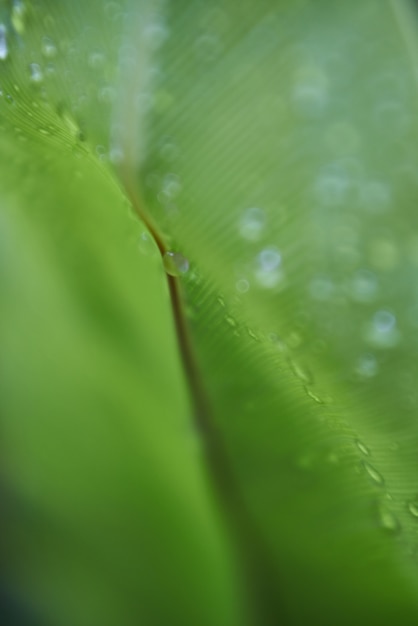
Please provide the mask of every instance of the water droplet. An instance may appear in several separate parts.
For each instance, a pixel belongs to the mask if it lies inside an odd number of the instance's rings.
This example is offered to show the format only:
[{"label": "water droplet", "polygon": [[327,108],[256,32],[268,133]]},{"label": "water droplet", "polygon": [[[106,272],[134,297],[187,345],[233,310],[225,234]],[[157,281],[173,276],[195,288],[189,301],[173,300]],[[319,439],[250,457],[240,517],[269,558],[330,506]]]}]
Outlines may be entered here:
[{"label": "water droplet", "polygon": [[165,41],[169,37],[169,32],[167,28],[164,23],[160,22],[154,22],[147,25],[144,30],[143,33],[145,39],[150,48],[154,50],[158,49]]},{"label": "water droplet", "polygon": [[30,75],[30,81],[33,83],[38,84],[42,82],[43,80],[43,73],[41,68],[40,65],[36,64],[37,63],[33,63],[29,65]]},{"label": "water droplet", "polygon": [[116,90],[112,87],[108,85],[99,89],[97,97],[98,97],[99,102],[105,104],[109,104],[113,103],[116,97]]},{"label": "water droplet", "polygon": [[305,390],[307,394],[312,400],[318,404],[325,404],[325,400],[315,393],[308,387],[305,387]]},{"label": "water droplet", "polygon": [[344,202],[350,185],[350,181],[347,171],[338,163],[331,163],[322,169],[318,177],[315,182],[315,191],[318,198],[322,205],[329,207],[340,205]]},{"label": "water droplet", "polygon": [[345,122],[337,122],[330,125],[324,137],[326,143],[329,149],[336,155],[345,155],[358,152],[361,145],[361,136],[357,129],[352,124]]},{"label": "water droplet", "polygon": [[400,333],[396,325],[396,318],[394,314],[386,310],[380,310],[375,313],[372,321],[368,326],[366,330],[365,337],[366,341],[377,348],[382,348],[382,349],[395,347],[400,342]]},{"label": "water droplet", "polygon": [[378,363],[376,357],[372,354],[368,353],[361,356],[358,360],[355,369],[356,374],[364,378],[370,378],[374,377],[377,373],[379,368]]},{"label": "water droplet", "polygon": [[260,340],[257,334],[249,327],[247,327],[247,331],[249,336],[253,339],[258,342]]},{"label": "water droplet", "polygon": [[286,338],[285,342],[289,348],[294,349],[298,348],[298,347],[302,344],[303,340],[302,336],[297,332],[296,331],[292,331]]},{"label": "water droplet", "polygon": [[379,102],[374,114],[374,121],[380,132],[386,135],[390,135],[399,139],[407,133],[411,125],[411,120],[413,119],[408,113],[403,102],[391,99],[380,101]]},{"label": "water droplet", "polygon": [[7,36],[7,30],[4,24],[0,24],[0,60],[4,60],[6,59],[8,55]]},{"label": "water droplet", "polygon": [[106,155],[106,150],[105,146],[99,144],[95,146],[95,151],[98,157],[102,160],[103,160]]},{"label": "water droplet", "polygon": [[357,447],[363,455],[368,456],[370,456],[370,452],[369,448],[358,439],[357,440],[356,438],[355,443]]},{"label": "water droplet", "polygon": [[162,192],[167,200],[170,200],[178,196],[182,188],[179,176],[173,173],[168,173],[164,178],[162,184]]},{"label": "water droplet", "polygon": [[360,193],[360,203],[369,213],[377,213],[386,211],[390,207],[392,200],[392,192],[390,187],[386,183],[378,181],[368,181],[361,186]]},{"label": "water droplet", "polygon": [[332,298],[334,294],[335,288],[334,284],[330,278],[326,276],[315,276],[311,281],[309,285],[309,291],[311,295],[315,300],[322,301],[326,301]]},{"label": "water droplet", "polygon": [[401,528],[399,521],[389,507],[384,503],[379,503],[378,508],[378,520],[381,527],[386,531],[392,534],[399,532]]},{"label": "water droplet", "polygon": [[366,303],[372,302],[375,298],[377,294],[378,288],[377,278],[372,272],[361,269],[356,272],[349,285],[349,293],[352,299],[357,302]]},{"label": "water droplet", "polygon": [[328,104],[329,99],[328,90],[328,80],[322,69],[312,66],[301,67],[301,70],[297,73],[292,95],[292,102],[297,112],[303,116],[309,118],[315,118],[322,114],[325,110]]},{"label": "water droplet", "polygon": [[407,502],[407,506],[409,511],[413,517],[418,518],[418,496],[416,496],[415,499]]},{"label": "water droplet", "polygon": [[189,268],[189,263],[188,259],[178,252],[168,251],[164,255],[163,262],[166,273],[172,276],[179,276],[186,273]]},{"label": "water droplet", "polygon": [[375,484],[381,487],[384,486],[384,479],[381,475],[371,464],[367,462],[363,462],[363,464],[364,468],[369,476]]},{"label": "water droplet", "polygon": [[294,361],[290,361],[290,365],[293,372],[302,382],[308,385],[314,384],[313,377],[311,372],[306,368]]},{"label": "water droplet", "polygon": [[220,39],[218,36],[210,34],[206,34],[199,36],[195,43],[195,48],[197,57],[201,60],[207,62],[211,62],[218,58],[221,52],[223,47]]},{"label": "water droplet", "polygon": [[239,231],[241,236],[248,241],[256,241],[260,239],[264,231],[266,219],[264,211],[262,209],[254,207],[255,208],[250,208],[245,211],[239,223]]},{"label": "water droplet", "polygon": [[18,34],[22,35],[25,29],[25,21],[27,12],[27,8],[25,4],[22,0],[14,0],[12,7],[11,20],[13,27]]},{"label": "water droplet", "polygon": [[244,279],[239,279],[236,283],[235,287],[237,292],[243,294],[248,292],[250,287],[248,280]]},{"label": "water droplet", "polygon": [[118,146],[114,146],[110,149],[109,154],[109,158],[110,162],[114,165],[120,165],[124,160],[125,156],[124,152],[122,148]]},{"label": "water droplet", "polygon": [[232,316],[228,315],[225,316],[225,322],[226,320],[227,324],[233,328],[236,328],[237,326],[237,322]]},{"label": "water droplet", "polygon": [[105,61],[105,57],[103,53],[96,51],[90,54],[88,58],[88,65],[93,69],[98,69],[102,67]]},{"label": "water droplet", "polygon": [[41,50],[44,57],[50,59],[55,57],[57,53],[57,49],[53,41],[48,37],[44,37],[42,40]]},{"label": "water droplet", "polygon": [[262,250],[257,257],[257,268],[255,272],[255,276],[258,284],[262,287],[268,289],[276,287],[283,277],[283,274],[281,266],[282,257],[278,249],[274,247],[269,247]]}]

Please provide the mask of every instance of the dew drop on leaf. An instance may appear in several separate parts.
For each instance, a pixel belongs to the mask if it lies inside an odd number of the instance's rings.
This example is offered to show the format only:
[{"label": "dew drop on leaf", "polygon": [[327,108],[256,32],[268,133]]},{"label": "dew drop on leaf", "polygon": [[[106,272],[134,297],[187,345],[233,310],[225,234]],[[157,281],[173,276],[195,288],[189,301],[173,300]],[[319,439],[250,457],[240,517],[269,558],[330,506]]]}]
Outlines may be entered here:
[{"label": "dew drop on leaf", "polygon": [[364,303],[372,302],[376,298],[378,287],[377,280],[375,274],[367,270],[358,270],[349,285],[349,292],[352,299],[357,302]]},{"label": "dew drop on leaf", "polygon": [[326,301],[331,299],[334,294],[335,288],[333,281],[329,277],[325,276],[315,276],[311,281],[309,285],[309,292],[313,299],[320,301]]},{"label": "dew drop on leaf", "polygon": [[328,104],[329,99],[327,78],[320,68],[306,65],[300,68],[295,78],[292,96],[292,102],[296,111],[302,116],[308,118],[316,118],[324,112]]},{"label": "dew drop on leaf", "polygon": [[407,505],[409,511],[413,517],[418,518],[418,497],[415,498],[415,499],[408,502]]},{"label": "dew drop on leaf", "polygon": [[366,471],[368,475],[375,484],[379,486],[383,486],[384,484],[384,479],[380,473],[369,463],[368,462],[364,462],[363,464]]},{"label": "dew drop on leaf", "polygon": [[30,81],[33,83],[38,84],[42,82],[43,80],[43,73],[41,68],[39,64],[33,63],[29,65],[30,77]]},{"label": "dew drop on leaf", "polygon": [[355,443],[360,452],[365,456],[370,456],[370,452],[369,448],[358,439],[357,440],[356,438]]},{"label": "dew drop on leaf", "polygon": [[249,327],[247,327],[247,330],[248,334],[253,340],[258,341],[260,340],[257,334]]},{"label": "dew drop on leaf", "polygon": [[259,286],[266,289],[270,289],[276,287],[283,277],[283,274],[281,266],[282,258],[278,249],[274,247],[269,247],[262,250],[258,255],[256,260],[257,264],[255,275],[256,280]]},{"label": "dew drop on leaf", "polygon": [[374,314],[373,318],[366,331],[365,338],[367,342],[377,348],[385,349],[394,347],[400,342],[400,333],[397,327],[395,315],[389,311],[385,310],[379,310]]},{"label": "dew drop on leaf", "polygon": [[237,292],[241,294],[247,293],[249,291],[250,285],[247,279],[240,279],[236,282],[235,287]]},{"label": "dew drop on leaf", "polygon": [[232,316],[228,315],[226,317],[225,315],[225,320],[227,323],[231,328],[235,328],[237,327],[237,323],[235,319]]},{"label": "dew drop on leaf", "polygon": [[266,218],[264,212],[261,208],[254,207],[246,210],[241,218],[239,225],[239,234],[245,239],[249,241],[256,241],[260,239],[264,231]]},{"label": "dew drop on leaf", "polygon": [[189,263],[188,259],[178,252],[168,251],[164,255],[163,260],[164,268],[166,273],[172,276],[179,276],[186,273],[189,268]]},{"label": "dew drop on leaf", "polygon": [[306,392],[308,396],[309,397],[315,402],[318,404],[325,404],[325,400],[318,395],[309,388],[307,387],[305,387]]},{"label": "dew drop on leaf", "polygon": [[6,59],[8,55],[7,36],[7,30],[4,24],[0,24],[0,60],[4,60]]},{"label": "dew drop on leaf", "polygon": [[50,59],[55,57],[57,53],[57,49],[53,41],[48,37],[44,37],[42,40],[42,44],[41,48],[43,56],[46,58]]},{"label": "dew drop on leaf", "polygon": [[392,534],[399,532],[401,528],[398,520],[394,514],[389,507],[385,504],[381,503],[378,507],[378,518],[379,524],[382,529]]},{"label": "dew drop on leaf", "polygon": [[373,354],[367,353],[361,356],[358,360],[355,369],[356,374],[357,374],[363,378],[366,379],[374,377],[378,371],[378,365],[376,357]]},{"label": "dew drop on leaf", "polygon": [[23,35],[25,28],[25,23],[27,12],[27,7],[25,3],[21,0],[13,0],[11,19],[12,26],[19,35]]},{"label": "dew drop on leaf", "polygon": [[313,377],[311,372],[307,368],[302,366],[298,363],[292,360],[290,363],[293,373],[304,383],[308,385],[313,384]]}]

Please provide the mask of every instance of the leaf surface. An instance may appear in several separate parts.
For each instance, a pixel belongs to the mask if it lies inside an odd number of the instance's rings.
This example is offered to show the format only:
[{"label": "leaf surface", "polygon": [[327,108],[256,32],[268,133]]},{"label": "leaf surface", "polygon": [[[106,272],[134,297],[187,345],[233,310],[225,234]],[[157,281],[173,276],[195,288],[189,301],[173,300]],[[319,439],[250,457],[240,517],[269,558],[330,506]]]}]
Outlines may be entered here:
[{"label": "leaf surface", "polygon": [[[6,139],[4,172],[12,173],[8,194],[21,209],[5,241],[16,239],[13,264],[7,256],[3,267],[13,267],[33,248],[40,256],[30,282],[25,269],[16,294],[5,291],[4,300],[12,303],[5,329],[13,320],[16,329],[24,326],[17,313],[26,309],[27,283],[45,283],[44,327],[31,318],[26,342],[9,340],[10,416],[26,415],[28,401],[45,416],[38,436],[49,436],[56,450],[59,435],[51,428],[57,403],[67,405],[80,422],[69,422],[65,438],[79,438],[90,401],[95,407],[86,440],[93,437],[98,398],[107,411],[122,404],[120,423],[149,434],[134,450],[155,452],[141,464],[133,452],[128,465],[119,463],[131,437],[123,439],[108,471],[110,484],[125,471],[128,482],[163,467],[162,483],[148,483],[149,498],[168,508],[173,488],[184,494],[183,505],[156,517],[177,565],[183,549],[189,557],[180,568],[192,588],[185,612],[172,587],[173,577],[156,568],[148,588],[172,593],[178,623],[200,623],[201,609],[215,593],[213,613],[205,614],[208,624],[234,623],[236,576],[231,565],[231,551],[240,566],[259,555],[258,586],[267,588],[259,621],[289,623],[417,623],[417,532],[416,259],[416,17],[412,3],[370,1],[345,5],[331,2],[36,3],[29,5],[23,28],[6,21],[10,52],[5,60],[4,103],[1,104],[11,140]],[[123,183],[134,175],[142,198],[138,201],[170,247],[188,258],[192,269],[181,280],[199,375],[208,394],[211,442],[201,435],[201,453],[188,452],[184,432],[175,439],[165,427],[193,429],[160,266],[150,240],[148,257],[132,252],[141,236],[110,173],[113,164]],[[33,430],[39,421],[28,415],[28,427],[18,433],[16,416],[6,421],[12,462],[32,475],[36,460],[17,463],[29,439],[31,455],[41,454]],[[60,318],[60,342],[51,361],[38,357],[53,319]],[[205,460],[221,503],[222,524],[199,465]],[[85,470],[70,471],[67,485],[78,502]],[[16,392],[19,380],[38,381],[27,401]],[[99,447],[100,468],[115,443],[110,435]],[[157,624],[161,606],[140,598]],[[70,385],[80,362],[91,373]],[[71,171],[73,197],[63,192],[63,181]],[[203,525],[190,535],[196,505]],[[126,492],[125,506],[135,506],[134,487]],[[206,553],[200,582],[192,574]],[[63,519],[68,521],[71,499],[65,494]],[[144,404],[151,415],[147,420],[133,408]],[[106,487],[95,506],[118,490]],[[136,532],[134,545],[142,546],[146,533]],[[58,456],[63,471],[71,467],[66,456]],[[94,377],[88,365],[99,362],[101,366]],[[132,546],[132,527],[126,532],[126,545]],[[216,550],[208,549],[206,537],[212,537]],[[22,171],[30,173],[20,189]],[[91,529],[98,523],[92,507]]]}]

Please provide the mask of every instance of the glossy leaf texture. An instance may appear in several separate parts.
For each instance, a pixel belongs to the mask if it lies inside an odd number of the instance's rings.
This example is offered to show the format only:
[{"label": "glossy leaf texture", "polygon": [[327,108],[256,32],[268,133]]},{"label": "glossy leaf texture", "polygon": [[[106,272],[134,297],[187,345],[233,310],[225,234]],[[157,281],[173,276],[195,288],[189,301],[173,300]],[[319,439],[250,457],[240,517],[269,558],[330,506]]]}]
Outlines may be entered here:
[{"label": "glossy leaf texture", "polygon": [[[415,206],[417,191],[417,10],[410,2],[335,3],[328,0],[216,2],[38,2],[4,3],[0,35],[2,158],[2,423],[4,455],[5,535],[12,537],[7,581],[53,624],[273,624],[417,623],[418,437],[416,375],[418,227]],[[184,315],[190,328],[198,375],[206,392],[210,435],[198,431],[188,391],[193,383],[183,371],[161,259],[149,233],[129,208],[124,190],[165,241],[180,268]],[[129,193],[127,181],[134,181],[140,191]]]}]

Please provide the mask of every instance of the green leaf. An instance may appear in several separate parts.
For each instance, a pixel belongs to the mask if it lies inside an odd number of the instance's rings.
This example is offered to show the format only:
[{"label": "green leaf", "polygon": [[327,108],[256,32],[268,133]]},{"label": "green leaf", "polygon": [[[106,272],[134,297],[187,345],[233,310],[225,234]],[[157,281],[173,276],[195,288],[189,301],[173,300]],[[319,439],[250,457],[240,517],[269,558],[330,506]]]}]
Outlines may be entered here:
[{"label": "green leaf", "polygon": [[[416,115],[417,17],[413,3],[366,0],[361,3],[224,1],[215,5],[201,2],[39,2],[4,6],[2,101],[2,302],[2,427],[6,444],[5,483],[12,496],[6,529],[12,539],[10,577],[52,624],[229,624],[384,623],[416,624],[418,616],[417,589],[418,460],[415,274],[418,256]],[[183,277],[168,278],[169,297],[157,248],[190,269]],[[141,219],[133,219],[124,194]]]},{"label": "green leaf", "polygon": [[[2,223],[1,269],[1,389],[5,511],[2,517],[10,554],[5,574],[22,589],[47,624],[137,624],[139,619],[147,623],[235,623],[235,571],[202,463],[202,453],[194,432],[170,318],[168,296],[153,242],[140,222],[134,221],[120,192],[86,155],[75,160],[74,155],[27,141],[23,146],[2,136]],[[152,252],[146,257],[140,249],[145,243]]]}]

